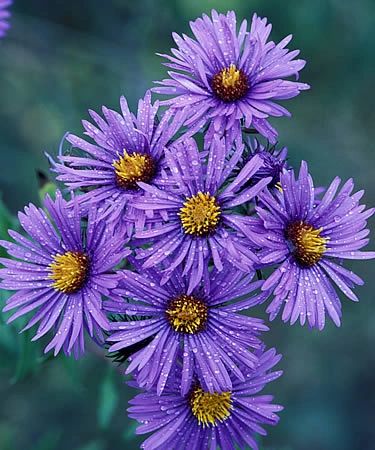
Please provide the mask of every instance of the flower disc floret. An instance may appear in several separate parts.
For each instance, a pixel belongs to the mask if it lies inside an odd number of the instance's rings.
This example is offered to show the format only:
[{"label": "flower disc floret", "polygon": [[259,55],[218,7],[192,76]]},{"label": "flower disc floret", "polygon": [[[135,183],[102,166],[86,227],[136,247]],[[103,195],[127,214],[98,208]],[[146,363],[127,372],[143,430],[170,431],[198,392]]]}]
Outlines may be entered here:
[{"label": "flower disc floret", "polygon": [[221,209],[217,202],[216,198],[208,193],[198,192],[197,194],[187,198],[183,206],[178,213],[185,233],[193,235],[202,236],[208,235],[214,231],[219,223],[221,214]]},{"label": "flower disc floret", "polygon": [[85,253],[69,251],[63,254],[56,254],[53,261],[49,266],[51,273],[49,277],[54,281],[53,286],[56,290],[66,293],[72,293],[76,292],[82,288],[87,278],[89,271],[89,258]]},{"label": "flower disc floret", "polygon": [[208,318],[208,309],[206,305],[202,300],[198,299],[191,295],[181,295],[171,302],[166,312],[169,322],[174,330],[183,333],[194,334],[204,329]]},{"label": "flower disc floret", "polygon": [[316,229],[312,226],[302,221],[292,222],[286,229],[286,237],[291,245],[293,254],[297,262],[304,267],[311,267],[319,262],[326,250],[326,245],[327,239],[321,236],[321,232],[323,231],[323,227]]},{"label": "flower disc floret", "polygon": [[222,422],[230,416],[231,404],[232,404],[231,397],[231,392],[229,391],[221,393],[212,393],[204,391],[200,386],[195,386],[191,392],[189,401],[192,413],[197,418],[199,425],[204,427],[210,425],[215,426],[220,422]]},{"label": "flower disc floret", "polygon": [[113,166],[115,171],[116,183],[118,187],[125,189],[137,189],[138,187],[137,182],[144,181],[142,182],[147,182],[151,181],[154,175],[155,169],[154,162],[149,154],[133,153],[129,154],[125,149],[123,155],[113,162]]},{"label": "flower disc floret", "polygon": [[248,79],[246,75],[243,71],[239,69],[232,63],[228,68],[224,68],[213,77],[211,83],[212,88],[216,96],[220,99],[225,102],[231,102],[242,99],[245,96],[249,89],[249,83]]}]

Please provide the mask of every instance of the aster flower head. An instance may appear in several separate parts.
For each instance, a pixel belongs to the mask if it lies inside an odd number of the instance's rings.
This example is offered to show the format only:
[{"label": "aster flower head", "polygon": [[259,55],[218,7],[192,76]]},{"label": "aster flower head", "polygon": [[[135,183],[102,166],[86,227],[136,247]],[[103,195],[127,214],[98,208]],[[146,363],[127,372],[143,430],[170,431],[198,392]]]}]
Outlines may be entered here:
[{"label": "aster flower head", "polygon": [[189,392],[185,395],[181,395],[180,388],[181,375],[178,366],[168,382],[163,395],[159,397],[155,389],[138,395],[130,401],[129,416],[141,423],[137,430],[137,434],[154,433],[140,446],[146,450],[167,449],[173,450],[208,449],[234,450],[236,444],[240,448],[249,448],[257,450],[256,434],[265,435],[264,425],[276,425],[279,419],[276,413],[283,409],[280,405],[272,404],[273,397],[269,395],[258,395],[268,383],[278,378],[283,373],[279,371],[271,371],[281,358],[273,348],[261,354],[255,369],[244,368],[245,380],[241,381],[234,378],[231,389],[225,392],[208,392],[196,381]]},{"label": "aster flower head", "polygon": [[257,208],[261,221],[258,231],[266,236],[264,250],[260,259],[263,264],[277,263],[278,267],[265,282],[262,289],[272,289],[275,296],[268,309],[272,321],[283,308],[282,319],[294,323],[299,319],[302,325],[307,321],[310,326],[324,329],[326,311],[336,325],[340,326],[341,304],[334,285],[346,296],[353,301],[359,301],[352,289],[355,285],[360,285],[364,282],[356,275],[342,266],[342,259],[369,259],[375,257],[375,252],[366,252],[360,251],[368,242],[369,231],[366,227],[367,219],[374,213],[374,209],[365,210],[365,206],[359,203],[364,191],[352,193],[354,185],[351,179],[346,182],[338,192],[340,180],[337,176],[328,188],[320,201],[316,199],[312,180],[306,163],[302,162],[297,180],[293,171],[284,171],[280,179],[281,190],[272,193],[266,190],[259,195],[262,206]]},{"label": "aster flower head", "polygon": [[6,34],[10,26],[8,20],[9,19],[11,14],[10,13],[8,9],[8,7],[12,5],[13,1],[14,0],[0,0],[0,38],[4,37]]},{"label": "aster flower head", "polygon": [[245,382],[245,376],[240,367],[254,368],[258,359],[248,348],[258,349],[261,345],[258,334],[268,329],[261,320],[241,315],[237,312],[264,301],[269,294],[262,292],[254,295],[254,291],[262,285],[261,281],[252,282],[252,275],[242,273],[228,264],[221,273],[216,270],[210,271],[205,267],[204,281],[191,292],[188,291],[188,279],[182,276],[182,270],[176,270],[167,283],[161,286],[161,272],[152,269],[139,273],[123,270],[123,283],[113,291],[111,299],[104,304],[107,311],[131,316],[128,321],[112,322],[111,327],[111,334],[108,339],[112,344],[109,351],[113,352],[133,347],[144,340],[146,346],[132,356],[127,372],[139,371],[138,381],[141,386],[149,389],[155,385],[158,395],[162,393],[175,364],[178,354],[182,352],[182,368],[181,390],[183,394],[188,393],[195,375],[203,387],[210,392],[229,390],[232,386],[231,376]]},{"label": "aster flower head", "polygon": [[84,221],[76,199],[72,199],[73,208],[69,209],[58,191],[54,202],[48,195],[44,203],[47,212],[30,204],[19,216],[20,223],[27,235],[26,237],[11,229],[9,233],[15,242],[0,241],[0,244],[16,259],[1,258],[0,262],[5,267],[0,270],[1,288],[18,291],[8,299],[4,311],[18,310],[8,319],[8,323],[26,314],[34,312],[23,331],[39,323],[38,328],[33,340],[37,340],[54,328],[55,335],[44,351],[54,349],[55,356],[62,348],[68,355],[72,352],[77,356],[84,351],[84,331],[97,340],[103,340],[102,330],[109,330],[109,322],[102,308],[102,296],[106,296],[117,285],[119,277],[113,271],[116,266],[130,251],[123,248],[123,239],[108,224],[97,220],[98,216],[95,208],[90,209],[87,224],[83,230]]},{"label": "aster flower head", "polygon": [[[144,183],[138,183],[151,196],[138,198],[132,203],[135,209],[159,212],[158,216],[154,215],[152,222],[146,220],[147,229],[136,233],[135,237],[154,243],[150,248],[138,251],[137,258],[145,259],[144,268],[155,266],[171,255],[171,264],[165,272],[164,282],[177,266],[184,265],[184,275],[188,275],[190,279],[189,292],[197,285],[203,276],[203,268],[212,260],[217,270],[222,270],[224,261],[228,261],[240,269],[247,272],[251,271],[258,260],[252,248],[254,242],[258,241],[257,235],[252,233],[246,225],[253,220],[233,212],[233,208],[250,201],[268,184],[271,178],[264,178],[250,187],[242,189],[244,185],[263,165],[262,159],[256,156],[247,163],[233,180],[228,179],[243,153],[243,143],[237,139],[234,151],[230,153],[225,139],[220,139],[216,136],[213,140],[208,153],[198,151],[196,142],[192,139],[177,144],[164,152],[171,176],[162,190]],[[245,237],[240,239],[236,231],[241,231]]]},{"label": "aster flower head", "polygon": [[267,187],[277,187],[280,180],[280,176],[287,167],[287,154],[288,152],[286,147],[282,147],[281,149],[277,149],[276,145],[270,146],[268,143],[266,146],[262,144],[256,139],[247,138],[249,139],[245,139],[245,148],[241,159],[237,166],[237,170],[235,172],[242,169],[249,160],[257,155],[261,158],[263,164],[250,180],[253,184],[269,176],[271,179]]},{"label": "aster flower head", "polygon": [[[63,182],[72,190],[79,189],[86,192],[78,198],[82,206],[88,208],[94,205],[110,213],[113,220],[124,217],[124,210],[130,199],[143,194],[137,185],[140,180],[157,186],[160,184],[164,167],[163,154],[164,148],[178,130],[183,121],[181,113],[173,116],[170,111],[165,113],[159,123],[157,116],[159,106],[157,101],[152,105],[150,92],[146,92],[144,99],[139,100],[137,116],[131,114],[126,99],[120,98],[121,114],[107,108],[103,107],[103,118],[93,111],[89,112],[95,124],[83,120],[84,131],[94,143],[85,140],[72,134],[67,135],[67,140],[76,148],[83,152],[83,156],[59,155],[59,163],[53,163],[53,170],[58,174],[57,179]],[[142,220],[139,210],[135,218],[137,222]],[[134,213],[128,209],[126,215]]]},{"label": "aster flower head", "polygon": [[290,112],[275,102],[297,96],[301,90],[309,89],[309,85],[286,79],[297,75],[305,64],[305,60],[295,59],[299,51],[289,51],[286,47],[293,36],[289,35],[277,44],[268,40],[272,26],[255,14],[248,32],[246,19],[241,24],[237,32],[235,13],[219,14],[213,9],[211,17],[205,15],[189,24],[196,39],[183,35],[172,34],[178,49],[172,49],[173,56],[163,55],[169,62],[165,64],[173,70],[169,72],[170,78],[157,83],[162,86],[153,89],[156,93],[172,95],[172,98],[163,102],[173,108],[190,110],[190,114],[186,124],[198,131],[210,119],[215,131],[239,129],[241,119],[246,127],[252,127],[274,143],[278,132],[266,120],[271,116],[289,116]]}]

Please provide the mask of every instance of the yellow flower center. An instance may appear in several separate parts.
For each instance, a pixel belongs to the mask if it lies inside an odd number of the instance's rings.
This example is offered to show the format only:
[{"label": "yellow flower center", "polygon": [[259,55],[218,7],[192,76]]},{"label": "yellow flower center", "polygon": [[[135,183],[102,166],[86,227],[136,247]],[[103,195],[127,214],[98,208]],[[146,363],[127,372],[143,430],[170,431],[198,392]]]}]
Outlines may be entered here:
[{"label": "yellow flower center", "polygon": [[200,236],[207,235],[213,232],[216,228],[220,219],[221,211],[215,197],[207,193],[198,192],[198,194],[194,195],[186,200],[178,215],[179,215],[185,233]]},{"label": "yellow flower center", "polygon": [[204,392],[199,386],[192,389],[190,396],[190,405],[192,413],[197,419],[199,424],[205,426],[211,425],[216,426],[218,422],[222,422],[230,416],[231,404],[231,392],[215,393]]},{"label": "yellow flower center", "polygon": [[319,261],[326,250],[327,239],[320,235],[323,229],[324,228],[315,229],[310,225],[301,221],[297,222],[294,222],[289,225],[286,230],[286,237],[292,245],[293,254],[298,263],[302,266],[307,267],[311,267]]},{"label": "yellow flower center", "polygon": [[228,68],[224,68],[213,77],[211,82],[211,86],[216,96],[225,102],[232,102],[240,99],[245,96],[249,89],[249,85],[248,78],[242,70],[237,68],[233,63]]},{"label": "yellow flower center", "polygon": [[167,310],[165,311],[170,324],[175,331],[190,334],[194,334],[202,330],[207,322],[208,314],[208,308],[204,302],[190,295],[182,295],[171,301]]},{"label": "yellow flower center", "polygon": [[85,283],[89,270],[89,259],[86,254],[79,252],[71,252],[69,251],[61,255],[59,254],[55,255],[54,260],[49,266],[51,273],[49,276],[54,282],[52,286],[57,290],[66,293],[73,293],[78,291]]},{"label": "yellow flower center", "polygon": [[153,178],[155,171],[154,163],[151,157],[147,154],[133,153],[129,154],[125,149],[123,155],[119,157],[119,159],[114,161],[112,165],[115,170],[116,183],[118,187],[125,189],[131,189],[133,190],[138,188],[137,182],[141,181],[146,182],[150,181]]}]

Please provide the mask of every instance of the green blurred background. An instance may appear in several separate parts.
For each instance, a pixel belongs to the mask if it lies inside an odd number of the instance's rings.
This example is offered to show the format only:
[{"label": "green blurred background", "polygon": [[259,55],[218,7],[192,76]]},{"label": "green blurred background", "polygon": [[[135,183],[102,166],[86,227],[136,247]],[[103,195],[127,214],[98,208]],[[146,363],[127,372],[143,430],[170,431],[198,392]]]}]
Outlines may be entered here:
[{"label": "green blurred background", "polygon": [[[295,35],[290,48],[300,48],[308,64],[300,79],[313,85],[311,90],[284,104],[293,112],[293,119],[279,119],[273,122],[280,130],[280,142],[289,147],[291,163],[298,164],[302,158],[308,160],[317,184],[324,185],[338,174],[344,179],[354,176],[358,188],[366,188],[365,203],[375,205],[375,193],[373,144],[375,139],[374,79],[375,69],[375,4],[373,0],[290,0],[284,3],[277,0],[213,0],[134,0],[16,0],[13,10],[12,28],[7,38],[0,43],[0,192],[7,209],[13,214],[29,201],[39,202],[36,169],[47,171],[48,167],[42,151],[55,153],[66,130],[81,134],[80,120],[87,117],[87,108],[98,109],[103,105],[118,109],[119,95],[126,95],[132,108],[152,83],[166,74],[155,52],[167,52],[172,44],[171,31],[188,32],[188,21],[214,7],[221,11],[235,9],[239,18],[251,18],[253,10],[268,17],[275,27],[272,36],[277,41],[291,32]],[[283,377],[268,388],[285,407],[280,423],[261,444],[262,450],[375,450],[374,327],[375,306],[373,297],[375,279],[371,278],[374,262],[351,264],[366,281],[366,285],[357,291],[362,300],[359,304],[343,301],[344,320],[340,329],[329,323],[322,333],[275,323],[266,337],[268,345],[277,347],[284,357],[280,365],[285,372]],[[134,423],[126,418],[127,399],[133,395],[111,363],[100,354],[91,353],[79,362],[64,358],[44,358],[41,344],[29,344],[30,335],[19,336],[16,331],[22,324],[6,328],[0,320],[0,450],[84,450],[137,449],[141,440],[134,435]],[[0,206],[0,236],[14,219]],[[263,315],[260,308],[252,315]]]}]

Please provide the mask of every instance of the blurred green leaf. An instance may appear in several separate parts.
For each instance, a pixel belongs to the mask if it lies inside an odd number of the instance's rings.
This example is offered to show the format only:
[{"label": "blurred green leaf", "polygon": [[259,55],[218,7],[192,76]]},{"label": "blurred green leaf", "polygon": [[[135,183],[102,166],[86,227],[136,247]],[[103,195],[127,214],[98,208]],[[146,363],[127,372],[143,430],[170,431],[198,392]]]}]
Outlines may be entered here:
[{"label": "blurred green leaf", "polygon": [[[6,319],[3,313],[0,313],[0,346],[11,353],[13,353],[14,349],[15,335],[15,330],[10,326],[6,323]],[[11,292],[4,290],[0,290],[0,311],[3,308],[7,299],[11,294]],[[9,358],[5,358],[4,364],[10,362]]]},{"label": "blurred green leaf", "polygon": [[31,450],[54,450],[56,449],[61,437],[61,431],[57,430],[51,430],[47,432],[38,440],[38,441],[35,446],[32,447]]},{"label": "blurred green leaf", "polygon": [[124,441],[128,441],[133,440],[135,435],[136,435],[136,429],[138,425],[138,423],[134,420],[132,420],[126,428],[122,436],[122,437]]},{"label": "blurred green leaf", "polygon": [[56,191],[57,188],[55,184],[49,181],[46,183],[41,187],[40,188],[38,192],[39,194],[39,199],[42,204],[44,200],[44,199],[47,194],[49,194],[52,199],[55,199]]},{"label": "blurred green leaf", "polygon": [[65,371],[68,375],[71,382],[72,386],[77,387],[81,385],[80,380],[79,367],[78,366],[79,362],[72,357],[67,357],[64,353],[60,353],[55,359],[58,359],[59,362],[63,367]]},{"label": "blurred green leaf", "polygon": [[104,447],[102,442],[100,441],[93,441],[89,443],[84,445],[85,446],[79,447],[79,449],[77,450],[104,450]]},{"label": "blurred green leaf", "polygon": [[[7,319],[11,316],[11,312],[5,313],[0,313],[0,349],[8,353],[7,357],[2,360],[1,368],[10,369],[14,373],[10,383],[14,384],[28,376],[37,372],[44,363],[54,359],[51,353],[47,355],[43,354],[43,349],[40,341],[32,342],[31,340],[34,334],[32,329],[20,334],[20,330],[25,326],[28,321],[28,316],[20,317],[16,322],[8,324]],[[0,311],[5,306],[6,299],[13,293],[5,290],[0,290]]]},{"label": "blurred green leaf", "polygon": [[[15,340],[14,337],[15,333],[14,329],[13,329],[1,319],[0,322],[0,345],[3,349],[7,351],[12,352],[14,351],[14,344]],[[8,363],[10,362],[8,358],[4,361],[2,361],[2,366],[4,363]]]},{"label": "blurred green leaf", "polygon": [[30,330],[28,330],[23,333],[19,334],[18,342],[19,346],[19,351],[17,361],[16,370],[14,375],[11,381],[13,384],[23,379],[30,374],[34,373],[36,369],[39,365],[41,360],[40,356],[41,352],[40,344],[30,341],[33,336],[33,332]]},{"label": "blurred green leaf", "polygon": [[7,422],[3,422],[5,423],[0,423],[0,446],[1,450],[14,450],[14,430],[11,425]]},{"label": "blurred green leaf", "polygon": [[2,237],[3,227],[6,227],[7,229],[13,225],[15,220],[13,216],[11,214],[8,209],[5,205],[2,199],[0,199],[0,227],[1,235]]},{"label": "blurred green leaf", "polygon": [[[17,222],[15,217],[13,217],[5,205],[2,199],[0,197],[0,239],[5,240],[9,240],[8,230],[12,228],[17,228]],[[1,246],[0,249],[0,256],[6,256],[6,252]]]},{"label": "blurred green leaf", "polygon": [[103,429],[107,428],[109,424],[114,412],[117,405],[118,399],[117,391],[114,380],[114,369],[110,366],[107,371],[107,373],[101,384],[99,394],[99,399],[97,415],[98,419],[99,426]]}]

